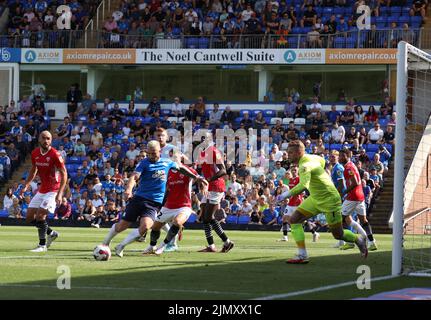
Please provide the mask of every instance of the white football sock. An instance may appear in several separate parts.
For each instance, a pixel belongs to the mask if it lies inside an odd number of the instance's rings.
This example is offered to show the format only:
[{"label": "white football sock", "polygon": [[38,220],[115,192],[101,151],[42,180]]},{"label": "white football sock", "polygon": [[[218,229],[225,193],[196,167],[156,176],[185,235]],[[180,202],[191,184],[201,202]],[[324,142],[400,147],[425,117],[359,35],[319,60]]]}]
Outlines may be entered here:
[{"label": "white football sock", "polygon": [[366,238],[367,238],[367,235],[365,231],[359,223],[353,220],[352,220],[349,226],[350,226],[355,230],[361,235]]},{"label": "white football sock", "polygon": [[120,244],[123,248],[129,244],[137,240],[141,235],[138,228],[134,229],[132,229],[128,235],[126,237]]},{"label": "white football sock", "polygon": [[115,231],[115,228],[116,224],[113,224],[108,234],[105,238],[103,242],[103,244],[109,246],[111,241],[111,240],[119,233]]},{"label": "white football sock", "polygon": [[298,254],[301,256],[309,257],[308,256],[307,252],[305,248],[298,248]]},{"label": "white football sock", "polygon": [[168,225],[167,223],[163,225],[162,230],[164,230],[167,234],[170,228],[169,223]]}]

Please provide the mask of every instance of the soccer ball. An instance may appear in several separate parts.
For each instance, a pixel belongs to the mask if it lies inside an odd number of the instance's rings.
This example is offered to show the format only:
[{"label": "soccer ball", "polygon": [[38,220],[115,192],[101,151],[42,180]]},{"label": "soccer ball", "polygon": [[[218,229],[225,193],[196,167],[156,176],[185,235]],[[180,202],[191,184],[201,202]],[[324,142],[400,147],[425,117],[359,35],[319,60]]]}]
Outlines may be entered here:
[{"label": "soccer ball", "polygon": [[106,261],[110,259],[111,257],[111,252],[109,247],[105,245],[101,244],[101,245],[96,246],[93,252],[93,257],[94,255],[95,260],[100,261]]}]

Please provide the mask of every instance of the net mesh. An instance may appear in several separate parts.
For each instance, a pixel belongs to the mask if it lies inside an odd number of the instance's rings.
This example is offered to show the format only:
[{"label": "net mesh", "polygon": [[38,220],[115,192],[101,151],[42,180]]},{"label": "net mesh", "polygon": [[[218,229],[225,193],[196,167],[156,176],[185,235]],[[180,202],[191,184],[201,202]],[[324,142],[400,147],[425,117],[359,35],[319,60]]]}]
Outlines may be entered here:
[{"label": "net mesh", "polygon": [[408,274],[416,274],[431,275],[431,147],[431,63],[427,57],[419,55],[413,52],[408,52],[407,56],[408,66],[406,113],[405,150],[405,160],[404,209],[404,228],[402,272]]}]

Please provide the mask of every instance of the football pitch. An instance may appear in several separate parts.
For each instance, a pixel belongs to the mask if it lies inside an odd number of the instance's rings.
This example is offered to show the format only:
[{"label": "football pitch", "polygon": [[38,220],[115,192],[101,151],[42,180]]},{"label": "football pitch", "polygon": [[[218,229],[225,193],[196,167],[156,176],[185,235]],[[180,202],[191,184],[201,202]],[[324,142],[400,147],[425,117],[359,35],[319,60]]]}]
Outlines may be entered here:
[{"label": "football pitch", "polygon": [[[370,266],[372,278],[390,275],[391,264],[391,235],[376,235],[379,251],[370,252],[368,259],[362,261],[357,249],[341,251],[332,247],[336,241],[328,234],[321,234],[320,242],[312,243],[310,233],[305,234],[311,260],[308,265],[287,265],[285,261],[297,252],[292,238],[289,242],[276,242],[281,236],[281,232],[243,231],[227,231],[228,235],[235,243],[235,248],[228,253],[197,253],[206,244],[203,230],[185,230],[183,239],[180,243],[180,251],[165,254],[161,256],[143,256],[140,251],[148,245],[149,236],[146,243],[134,243],[127,248],[123,259],[113,256],[110,261],[101,262],[95,261],[92,255],[93,248],[102,241],[109,229],[71,228],[55,228],[61,235],[47,253],[38,254],[29,252],[37,243],[37,230],[32,227],[0,226],[0,299],[209,299],[253,299],[257,298],[282,299],[349,299],[369,296],[379,292],[414,287],[431,287],[429,278],[402,277],[373,282],[370,290],[359,290],[355,284],[339,287],[321,288],[347,282],[355,282],[361,274],[356,273],[359,265]],[[59,290],[56,283],[65,265],[70,269],[71,289]],[[111,249],[126,236],[125,232],[115,238]],[[215,235],[217,248],[221,249],[221,244]],[[162,231],[161,242],[165,235]]]}]

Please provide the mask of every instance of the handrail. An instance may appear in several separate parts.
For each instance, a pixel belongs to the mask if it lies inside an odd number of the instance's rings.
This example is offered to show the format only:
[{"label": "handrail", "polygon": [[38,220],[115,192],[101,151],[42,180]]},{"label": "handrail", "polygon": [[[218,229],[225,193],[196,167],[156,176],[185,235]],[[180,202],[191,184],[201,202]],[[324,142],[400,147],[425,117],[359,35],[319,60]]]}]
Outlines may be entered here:
[{"label": "handrail", "polygon": [[429,207],[427,208],[426,208],[417,213],[411,217],[410,217],[404,221],[404,227],[405,227],[407,223],[420,215],[421,215],[426,212],[431,210],[431,208]]},{"label": "handrail", "polygon": [[[332,35],[320,35],[318,41],[310,40],[307,34],[290,34],[286,35],[266,34],[245,34],[247,33],[221,35],[217,34],[207,35],[184,35],[180,33],[170,34],[145,36],[137,33],[133,34],[121,34],[99,30],[100,20],[98,16],[109,5],[104,6],[102,1],[94,18],[87,25],[84,30],[61,30],[61,35],[84,38],[84,48],[157,48],[158,39],[172,39],[172,44],[167,43],[166,49],[193,48],[208,49],[238,49],[311,48],[333,48],[337,49],[352,48],[395,48],[398,40],[403,38],[393,37],[395,30],[377,30],[373,33],[357,30],[344,33],[336,33]],[[0,36],[0,42],[3,47],[28,47],[28,41],[22,41],[28,38],[35,43],[30,46],[36,47],[36,32],[33,32],[29,38],[19,34],[12,36],[8,35]],[[44,31],[44,43],[39,47],[50,48],[56,48],[60,46],[55,41],[51,41],[60,31]],[[423,29],[412,29],[411,32],[415,34],[412,44],[416,46],[425,31],[431,40],[431,32]],[[76,48],[83,42],[72,41],[69,47]],[[429,44],[431,49],[431,41],[423,41]],[[111,0],[105,0],[108,5]],[[96,39],[90,43],[89,39]],[[65,47],[64,43],[60,47]]]}]

